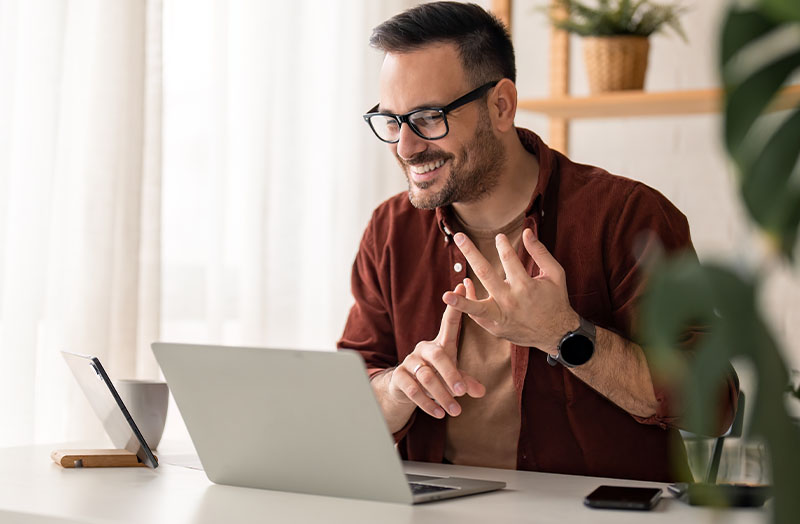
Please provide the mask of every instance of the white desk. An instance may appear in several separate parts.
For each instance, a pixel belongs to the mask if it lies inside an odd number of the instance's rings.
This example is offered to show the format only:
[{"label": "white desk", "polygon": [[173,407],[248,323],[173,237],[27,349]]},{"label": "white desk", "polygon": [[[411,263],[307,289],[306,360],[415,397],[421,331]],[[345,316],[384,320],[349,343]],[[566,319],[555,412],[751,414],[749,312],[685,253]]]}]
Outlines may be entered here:
[{"label": "white desk", "polygon": [[596,478],[419,463],[407,463],[408,473],[464,476],[506,481],[508,485],[504,491],[414,506],[343,499],[215,485],[210,482],[202,471],[162,463],[155,471],[145,468],[63,469],[50,460],[50,451],[60,446],[47,445],[0,449],[0,522],[28,524],[45,522],[216,523],[239,522],[320,523],[478,523],[535,522],[564,524],[593,523],[765,523],[770,519],[768,510],[739,509],[722,512],[688,506],[666,494],[654,511],[642,512],[592,509],[582,506],[583,497],[601,483],[666,487],[661,484]]}]

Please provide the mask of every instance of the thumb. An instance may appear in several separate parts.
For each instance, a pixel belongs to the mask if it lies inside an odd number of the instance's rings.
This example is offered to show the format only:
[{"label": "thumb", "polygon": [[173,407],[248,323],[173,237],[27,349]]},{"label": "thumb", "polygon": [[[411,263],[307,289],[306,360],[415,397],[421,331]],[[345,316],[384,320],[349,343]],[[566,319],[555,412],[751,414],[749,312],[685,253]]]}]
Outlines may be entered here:
[{"label": "thumb", "polygon": [[545,275],[552,278],[563,272],[563,268],[548,250],[544,244],[533,234],[532,230],[528,229],[523,230],[523,242],[526,249],[536,264]]}]

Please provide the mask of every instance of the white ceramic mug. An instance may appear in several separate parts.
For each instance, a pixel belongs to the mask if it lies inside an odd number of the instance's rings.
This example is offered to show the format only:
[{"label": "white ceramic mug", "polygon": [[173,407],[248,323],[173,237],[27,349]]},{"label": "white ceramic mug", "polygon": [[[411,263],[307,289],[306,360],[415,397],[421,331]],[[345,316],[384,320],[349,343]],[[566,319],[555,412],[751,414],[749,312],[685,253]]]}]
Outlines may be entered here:
[{"label": "white ceramic mug", "polygon": [[156,449],[161,439],[165,425],[169,396],[169,390],[166,383],[162,381],[155,381],[124,379],[114,381],[116,389],[148,445],[152,449]]}]

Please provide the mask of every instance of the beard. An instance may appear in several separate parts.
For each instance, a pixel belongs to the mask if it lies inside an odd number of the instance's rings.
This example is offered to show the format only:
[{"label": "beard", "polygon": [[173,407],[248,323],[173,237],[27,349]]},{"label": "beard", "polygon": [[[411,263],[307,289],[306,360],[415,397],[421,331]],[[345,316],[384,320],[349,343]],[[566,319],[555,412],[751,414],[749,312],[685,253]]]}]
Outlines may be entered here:
[{"label": "beard", "polygon": [[[418,209],[433,209],[457,202],[464,203],[477,201],[488,196],[498,184],[500,173],[506,161],[505,150],[499,138],[494,135],[487,110],[483,110],[477,130],[473,136],[461,149],[457,155],[439,150],[426,150],[406,161],[395,155],[406,175],[410,202]],[[427,190],[437,181],[414,183],[408,173],[409,165],[429,163],[444,160],[450,172],[442,189],[435,193],[427,194]]]}]

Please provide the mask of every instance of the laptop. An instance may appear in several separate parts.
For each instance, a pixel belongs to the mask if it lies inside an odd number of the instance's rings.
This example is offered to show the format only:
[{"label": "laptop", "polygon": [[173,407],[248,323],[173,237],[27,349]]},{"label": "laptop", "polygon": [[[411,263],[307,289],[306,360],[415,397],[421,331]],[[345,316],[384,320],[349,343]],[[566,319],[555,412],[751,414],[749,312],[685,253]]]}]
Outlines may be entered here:
[{"label": "laptop", "polygon": [[62,355],[71,370],[84,394],[114,445],[117,449],[124,449],[136,454],[138,461],[152,468],[158,467],[158,462],[142,435],[98,358],[91,356],[83,355],[62,351]]},{"label": "laptop", "polygon": [[152,347],[194,444],[206,475],[214,483],[245,487],[400,503],[418,503],[503,489],[506,483],[453,477],[406,476],[399,456],[371,388],[361,356],[355,351],[309,351],[160,343],[153,343]]}]

